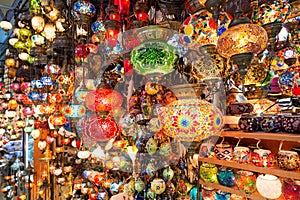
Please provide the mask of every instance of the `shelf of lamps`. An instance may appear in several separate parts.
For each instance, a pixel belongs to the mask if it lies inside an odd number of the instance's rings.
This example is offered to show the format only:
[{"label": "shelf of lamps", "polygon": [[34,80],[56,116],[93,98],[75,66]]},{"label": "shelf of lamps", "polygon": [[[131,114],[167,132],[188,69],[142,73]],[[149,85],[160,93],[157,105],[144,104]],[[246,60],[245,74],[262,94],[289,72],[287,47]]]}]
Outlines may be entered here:
[{"label": "shelf of lamps", "polygon": [[298,141],[300,142],[300,134],[279,133],[275,133],[257,132],[252,132],[234,131],[222,131],[220,135],[213,135],[216,136],[228,137],[241,138],[257,139],[264,140],[270,140],[285,141],[289,141],[293,142]]},{"label": "shelf of lamps", "polygon": [[280,169],[277,167],[268,168],[260,167],[254,165],[248,164],[241,164],[234,161],[228,161],[215,159],[213,158],[199,157],[199,161],[201,162],[205,162],[213,164],[220,165],[233,168],[239,169],[256,172],[263,174],[271,174],[279,177],[295,179],[300,179],[300,172],[299,170],[293,171],[289,171]]},{"label": "shelf of lamps", "polygon": [[[219,190],[233,194],[239,195],[240,196],[248,198],[246,199],[257,200],[266,200],[266,198],[262,197],[257,191],[251,194],[247,194],[244,192],[240,190],[235,186],[236,187],[229,187],[223,186],[217,183],[214,183],[206,182],[202,180],[200,180],[200,184],[201,184],[206,187],[211,187],[215,189]],[[284,198],[282,194],[277,200],[284,200]]]}]

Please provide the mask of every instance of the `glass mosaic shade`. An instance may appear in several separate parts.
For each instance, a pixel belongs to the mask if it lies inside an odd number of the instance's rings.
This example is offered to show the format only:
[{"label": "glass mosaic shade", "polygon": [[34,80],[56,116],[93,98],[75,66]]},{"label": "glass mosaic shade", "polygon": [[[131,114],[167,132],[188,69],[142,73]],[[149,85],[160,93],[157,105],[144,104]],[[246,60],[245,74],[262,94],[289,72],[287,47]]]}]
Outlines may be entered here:
[{"label": "glass mosaic shade", "polygon": [[274,1],[274,3],[270,4],[263,4],[258,8],[257,12],[254,13],[253,18],[254,23],[256,23],[259,25],[263,26],[267,24],[274,23],[283,23],[286,19],[289,14],[290,9],[290,5],[288,3],[280,1],[276,0],[278,1]]},{"label": "glass mosaic shade", "polygon": [[195,99],[187,99],[183,100],[178,100],[171,103],[164,107],[159,110],[159,117],[165,134],[171,137],[173,137],[181,141],[200,141],[208,137],[213,134],[217,134],[222,129],[223,125],[223,117],[221,112],[215,106],[208,102],[203,100]]},{"label": "glass mosaic shade", "polygon": [[268,40],[268,36],[266,31],[261,27],[255,24],[250,24],[246,23],[248,24],[239,24],[231,27],[226,31],[219,37],[217,47],[218,45],[218,50],[219,54],[226,58],[230,58],[231,56],[244,53],[251,53],[258,54],[264,50],[266,48]]},{"label": "glass mosaic shade", "polygon": [[231,15],[225,12],[220,13],[218,22],[215,21],[212,14],[206,10],[202,10],[188,17],[183,23],[180,29],[183,34],[184,34],[184,38],[185,42],[193,44],[193,43],[197,43],[198,45],[202,46],[210,44],[217,44],[218,37],[225,31],[228,29],[228,26],[232,19]]},{"label": "glass mosaic shade", "polygon": [[178,59],[178,57],[176,49],[172,46],[166,43],[157,41],[150,41],[142,44],[134,49],[131,53],[131,61],[136,72],[142,75],[161,74],[167,74],[173,71],[174,70],[174,66]]}]

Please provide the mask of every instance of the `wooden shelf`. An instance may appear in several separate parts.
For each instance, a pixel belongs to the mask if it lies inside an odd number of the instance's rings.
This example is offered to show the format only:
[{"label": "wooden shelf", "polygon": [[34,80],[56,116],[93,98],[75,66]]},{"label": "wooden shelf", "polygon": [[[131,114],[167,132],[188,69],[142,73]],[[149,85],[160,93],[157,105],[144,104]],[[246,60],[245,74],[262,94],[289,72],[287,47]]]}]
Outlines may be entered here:
[{"label": "wooden shelf", "polygon": [[286,178],[296,179],[300,179],[300,171],[290,171],[284,170],[277,168],[269,168],[259,167],[254,165],[248,164],[242,164],[232,161],[228,161],[215,159],[213,158],[199,157],[199,161],[201,162],[205,162],[228,167],[239,169],[256,172],[263,174],[270,174],[281,177]]},{"label": "wooden shelf", "polygon": [[[200,180],[200,184],[207,187],[212,187],[212,188],[226,192],[228,192],[232,194],[234,194],[245,197],[248,199],[255,200],[265,200],[267,199],[263,197],[256,191],[255,193],[251,194],[247,194],[244,192],[240,190],[236,187],[229,187],[223,186],[217,183],[204,182],[203,180]],[[282,196],[277,199],[278,200],[284,200],[284,197]]]},{"label": "wooden shelf", "polygon": [[234,187],[229,187],[223,186],[217,183],[204,182],[203,180],[200,180],[200,184],[201,184],[206,187],[211,187],[215,189],[219,190],[233,194],[234,194],[248,198],[254,200],[264,200],[266,199],[260,196],[260,195],[255,193],[251,194],[247,194],[244,192],[239,190],[238,188]]},{"label": "wooden shelf", "polygon": [[294,133],[296,134],[280,133],[275,133],[257,132],[252,132],[234,131],[224,131],[219,135],[214,135],[217,136],[229,137],[240,138],[245,138],[267,140],[271,140],[284,141],[299,142],[300,144],[300,134]]}]

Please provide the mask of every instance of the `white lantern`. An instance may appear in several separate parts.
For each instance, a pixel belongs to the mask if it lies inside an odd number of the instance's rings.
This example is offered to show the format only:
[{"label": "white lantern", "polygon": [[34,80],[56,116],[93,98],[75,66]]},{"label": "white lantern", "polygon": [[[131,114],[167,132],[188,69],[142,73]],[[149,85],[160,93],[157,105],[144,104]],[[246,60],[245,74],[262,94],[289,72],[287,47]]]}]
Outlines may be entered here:
[{"label": "white lantern", "polygon": [[282,185],[280,181],[276,176],[268,174],[262,174],[257,177],[257,179],[256,184],[258,192],[264,197],[268,199],[276,199],[280,197],[282,193]]}]

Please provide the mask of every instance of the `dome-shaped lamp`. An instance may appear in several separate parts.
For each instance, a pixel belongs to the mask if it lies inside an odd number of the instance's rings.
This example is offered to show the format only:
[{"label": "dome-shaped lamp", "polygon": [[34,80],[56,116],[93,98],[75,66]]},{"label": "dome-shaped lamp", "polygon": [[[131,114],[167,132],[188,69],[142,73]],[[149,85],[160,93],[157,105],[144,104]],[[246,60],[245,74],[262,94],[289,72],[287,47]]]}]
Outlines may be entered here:
[{"label": "dome-shaped lamp", "polygon": [[[265,3],[260,6],[257,10],[254,10],[253,21],[259,25],[261,25],[267,32],[270,44],[273,45],[276,39],[277,34],[278,35],[282,28],[283,23],[286,19],[289,14],[290,10],[290,6],[287,2],[279,0],[276,0],[272,1],[266,1],[269,2],[273,2],[271,3]],[[275,47],[272,47],[272,51],[273,49]]]},{"label": "dome-shaped lamp", "polygon": [[122,105],[123,99],[120,93],[114,90],[110,89],[106,89],[102,88],[88,93],[85,99],[85,104],[88,109],[98,112],[99,116],[104,115],[104,116],[109,112],[116,108],[120,107]]},{"label": "dome-shaped lamp", "polygon": [[219,54],[224,57],[229,58],[233,63],[233,64],[237,65],[243,81],[247,72],[248,65],[250,64],[254,54],[258,54],[261,52],[267,47],[268,37],[267,33],[264,28],[256,24],[252,24],[248,17],[243,16],[243,12],[239,5],[237,9],[236,15],[230,24],[228,30],[226,31],[219,37],[217,45]]},{"label": "dome-shaped lamp", "polygon": [[39,33],[43,31],[45,25],[45,21],[43,17],[39,15],[35,15],[37,16],[33,16],[31,20],[31,24],[33,29],[37,32]]}]

